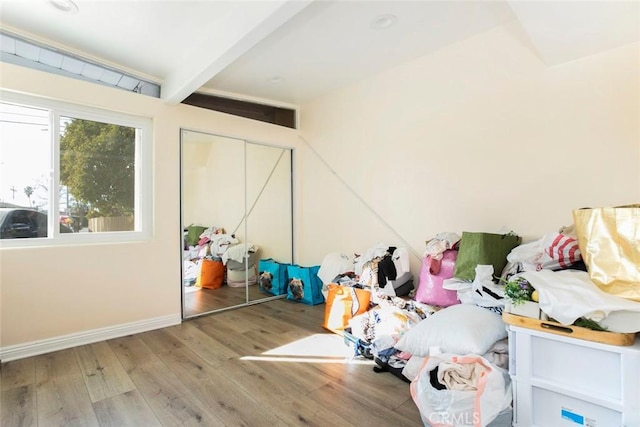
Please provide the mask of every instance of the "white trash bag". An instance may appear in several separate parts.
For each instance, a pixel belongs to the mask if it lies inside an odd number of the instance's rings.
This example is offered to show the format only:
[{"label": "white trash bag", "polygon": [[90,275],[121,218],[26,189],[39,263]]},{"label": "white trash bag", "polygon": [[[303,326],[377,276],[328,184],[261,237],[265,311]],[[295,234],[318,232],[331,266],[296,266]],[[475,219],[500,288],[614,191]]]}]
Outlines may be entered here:
[{"label": "white trash bag", "polygon": [[471,355],[462,356],[445,353],[427,356],[418,375],[410,385],[411,395],[419,410],[425,426],[454,427],[464,426],[485,427],[495,419],[499,413],[508,408],[512,401],[511,381],[507,373],[479,355]]}]

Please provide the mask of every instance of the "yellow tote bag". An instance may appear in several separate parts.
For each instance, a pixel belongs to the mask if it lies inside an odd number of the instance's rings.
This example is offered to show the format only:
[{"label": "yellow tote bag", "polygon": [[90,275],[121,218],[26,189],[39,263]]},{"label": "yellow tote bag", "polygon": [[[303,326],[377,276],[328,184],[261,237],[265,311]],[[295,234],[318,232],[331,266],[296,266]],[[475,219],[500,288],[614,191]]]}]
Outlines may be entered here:
[{"label": "yellow tote bag", "polygon": [[573,216],[578,243],[591,280],[601,289],[608,293],[640,302],[640,205],[628,205],[624,206],[573,210]]}]

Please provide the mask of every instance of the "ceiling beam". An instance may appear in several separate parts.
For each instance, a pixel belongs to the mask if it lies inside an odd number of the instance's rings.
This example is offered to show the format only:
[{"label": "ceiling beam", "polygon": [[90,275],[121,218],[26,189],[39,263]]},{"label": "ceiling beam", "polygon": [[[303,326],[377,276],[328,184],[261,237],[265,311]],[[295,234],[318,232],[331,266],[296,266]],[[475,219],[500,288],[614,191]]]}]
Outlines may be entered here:
[{"label": "ceiling beam", "polygon": [[238,7],[234,9],[227,16],[212,23],[212,29],[207,38],[202,40],[193,47],[188,59],[182,63],[164,79],[161,90],[161,98],[167,102],[178,103],[182,101],[201,87],[231,63],[310,4],[314,0],[280,0],[278,1],[250,2],[237,2]]}]

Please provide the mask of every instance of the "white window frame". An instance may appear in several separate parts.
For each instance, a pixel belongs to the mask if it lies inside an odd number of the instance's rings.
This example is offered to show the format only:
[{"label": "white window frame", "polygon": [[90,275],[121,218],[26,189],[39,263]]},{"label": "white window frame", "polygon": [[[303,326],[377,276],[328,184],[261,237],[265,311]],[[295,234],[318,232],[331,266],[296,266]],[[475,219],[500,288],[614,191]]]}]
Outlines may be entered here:
[{"label": "white window frame", "polygon": [[153,213],[152,159],[153,123],[151,118],[80,105],[11,92],[0,89],[0,101],[49,110],[49,122],[52,153],[51,166],[51,177],[49,189],[49,211],[59,213],[60,163],[60,138],[59,129],[60,117],[70,117],[136,128],[135,172],[134,231],[101,232],[91,233],[59,233],[59,214],[48,216],[49,238],[0,239],[0,248],[9,247],[21,247],[92,244],[147,241],[152,237]]}]

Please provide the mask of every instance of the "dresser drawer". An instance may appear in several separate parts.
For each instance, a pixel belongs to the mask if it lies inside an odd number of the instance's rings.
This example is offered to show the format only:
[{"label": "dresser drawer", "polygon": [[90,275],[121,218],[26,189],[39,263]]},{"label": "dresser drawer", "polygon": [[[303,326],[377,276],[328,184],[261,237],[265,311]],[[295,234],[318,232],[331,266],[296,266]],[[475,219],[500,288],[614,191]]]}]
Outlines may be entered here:
[{"label": "dresser drawer", "polygon": [[575,398],[548,390],[543,388],[532,387],[532,426],[542,426],[546,427],[561,426],[606,427],[623,426],[623,417],[621,411],[598,405],[591,402]]},{"label": "dresser drawer", "polygon": [[611,399],[617,400],[621,399],[622,382],[622,371],[621,354],[611,351],[587,347],[574,343],[562,342],[534,336],[531,339],[531,380],[544,380],[560,386],[564,386],[586,394],[597,395]]}]

